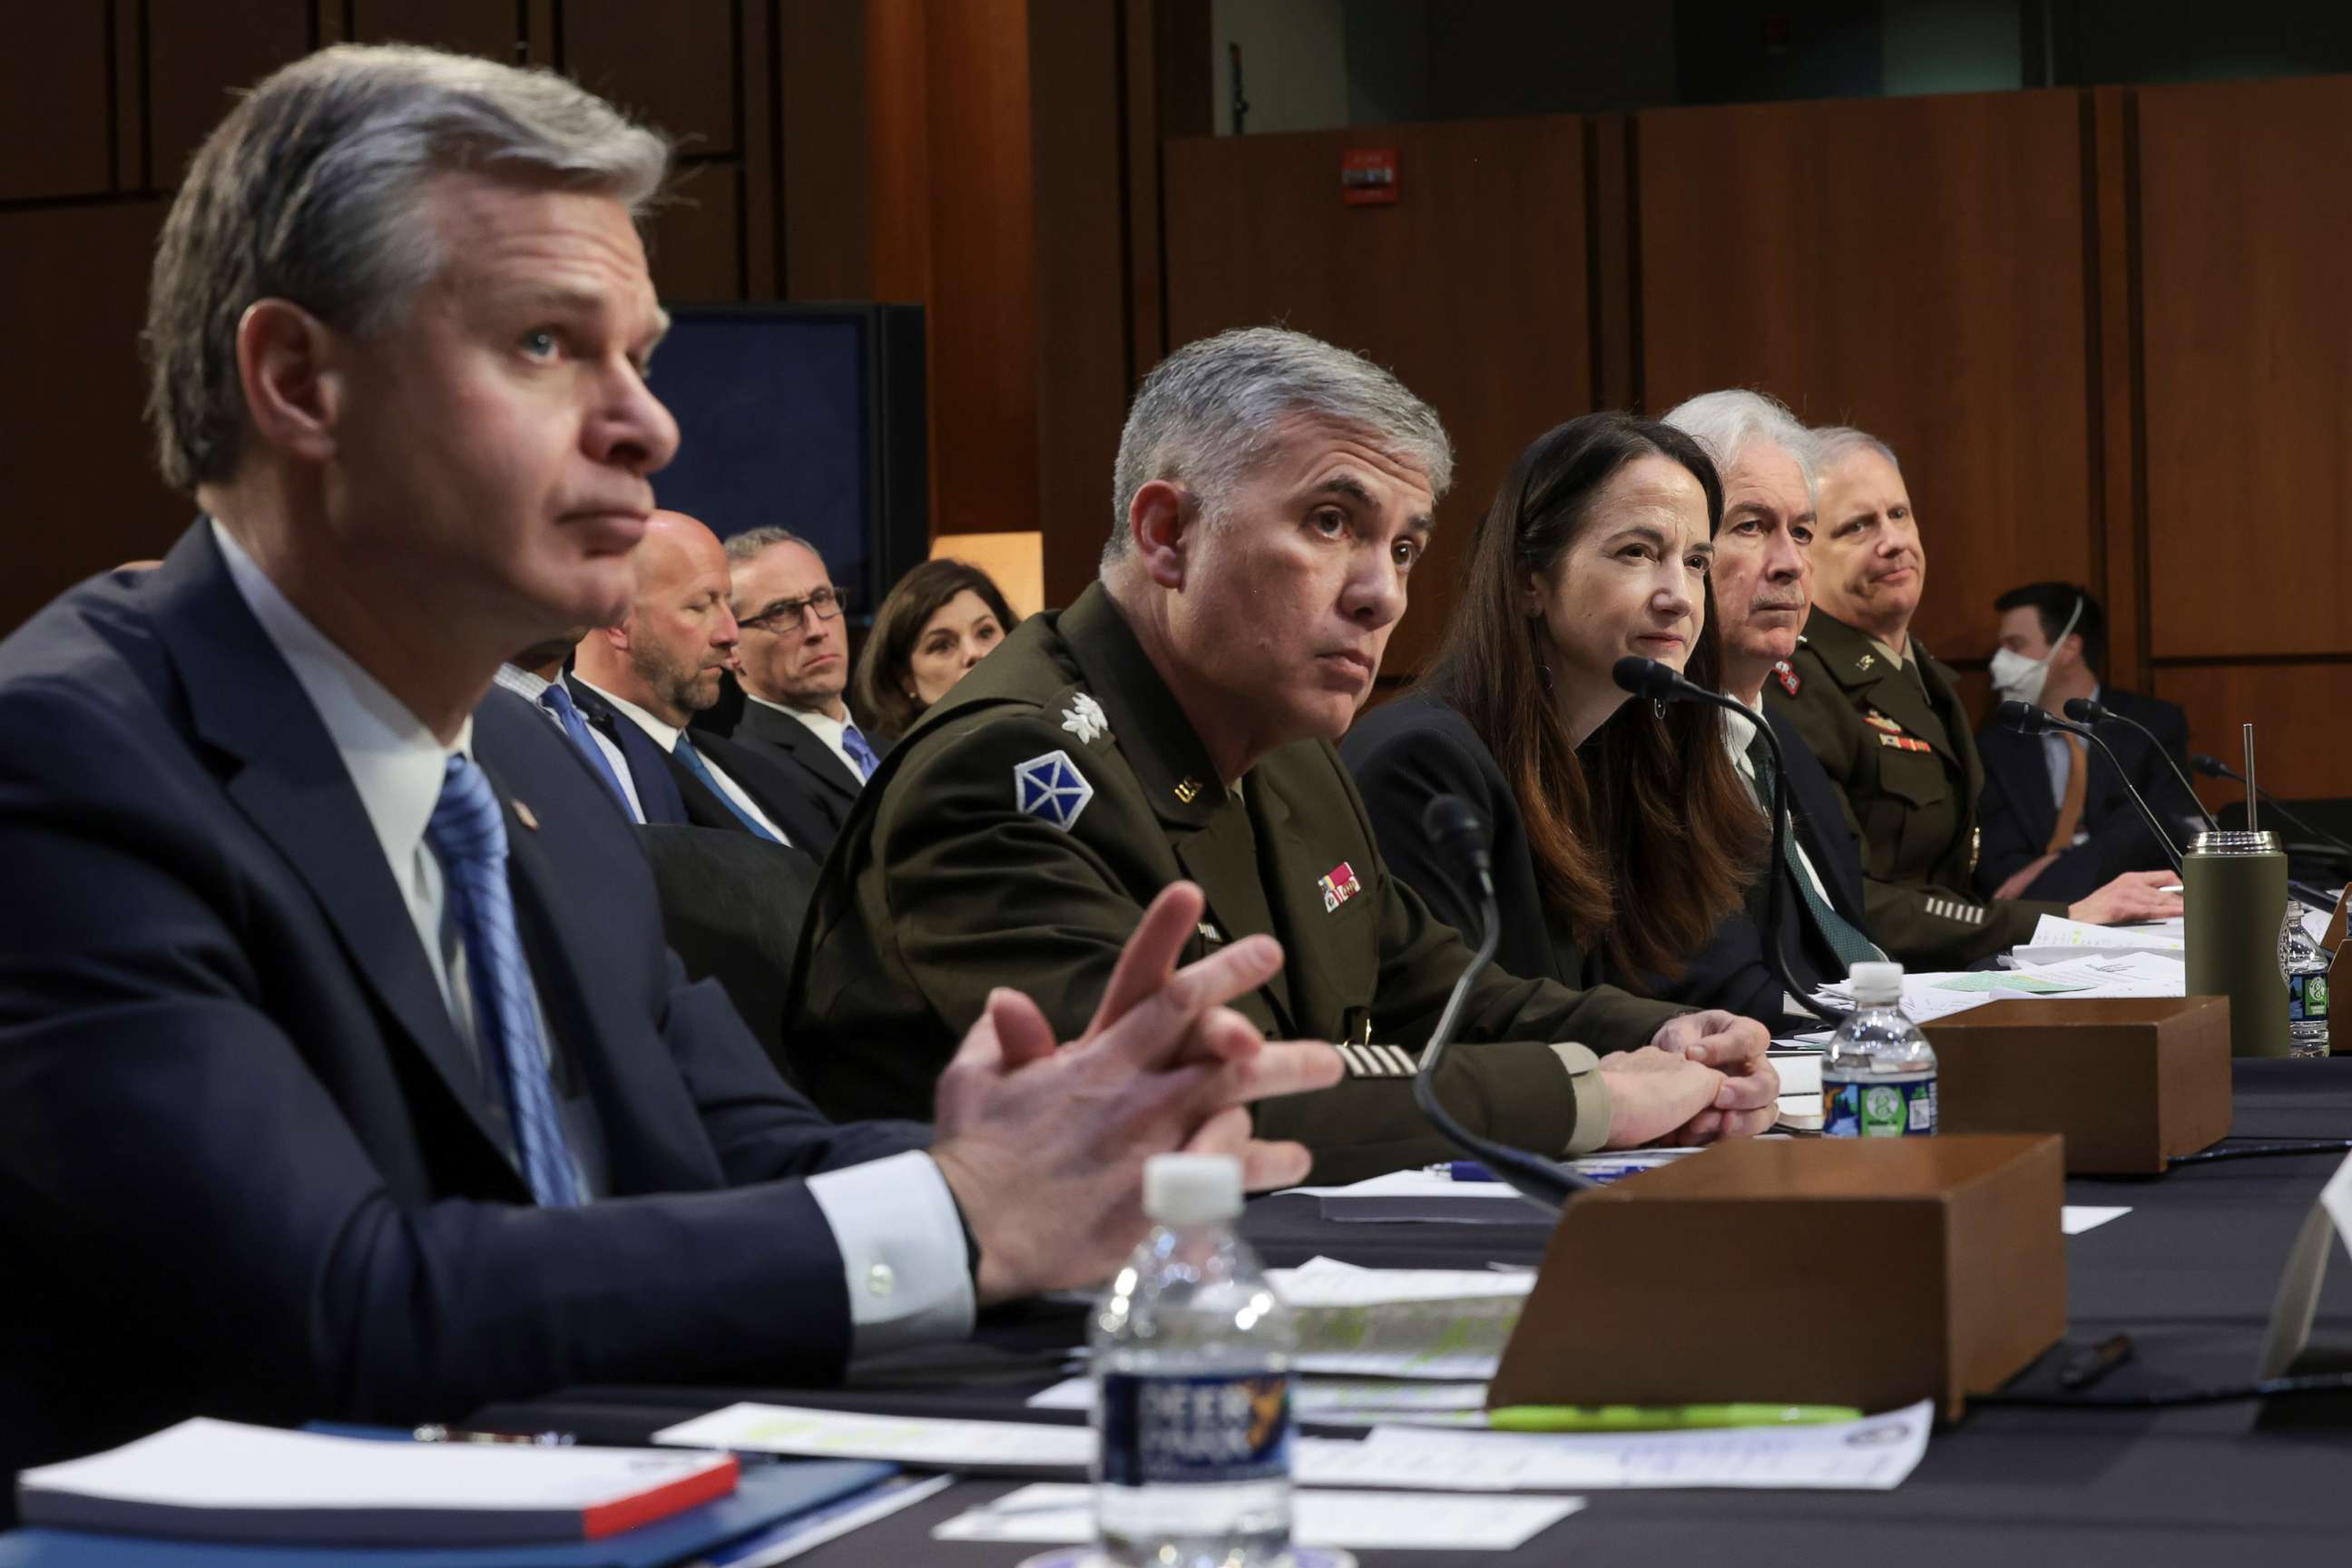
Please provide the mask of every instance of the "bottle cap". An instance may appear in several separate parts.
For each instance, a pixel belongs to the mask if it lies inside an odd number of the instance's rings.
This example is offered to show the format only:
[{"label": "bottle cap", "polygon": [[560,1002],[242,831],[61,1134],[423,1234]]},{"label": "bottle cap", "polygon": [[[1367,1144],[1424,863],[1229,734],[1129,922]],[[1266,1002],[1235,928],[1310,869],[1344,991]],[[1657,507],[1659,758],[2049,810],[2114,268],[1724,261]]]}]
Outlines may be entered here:
[{"label": "bottle cap", "polygon": [[1171,1226],[1196,1225],[1234,1217],[1242,1209],[1242,1173],[1240,1161],[1230,1155],[1168,1153],[1150,1157],[1144,1169],[1143,1205],[1147,1215],[1155,1223]]},{"label": "bottle cap", "polygon": [[1905,970],[1901,963],[1864,962],[1852,965],[1849,977],[1855,1002],[1860,1006],[1890,1005],[1899,1004]]}]

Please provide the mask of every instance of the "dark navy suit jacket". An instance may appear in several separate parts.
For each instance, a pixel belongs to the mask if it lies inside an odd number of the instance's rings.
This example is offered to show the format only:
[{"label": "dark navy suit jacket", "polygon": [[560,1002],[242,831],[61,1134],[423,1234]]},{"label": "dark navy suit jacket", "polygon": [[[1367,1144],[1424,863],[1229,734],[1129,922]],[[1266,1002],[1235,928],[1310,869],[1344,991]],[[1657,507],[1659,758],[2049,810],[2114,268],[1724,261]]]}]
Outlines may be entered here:
[{"label": "dark navy suit jacket", "polygon": [[774,763],[779,773],[789,779],[812,816],[824,824],[822,838],[805,846],[821,860],[829,851],[863,786],[859,778],[810,727],[789,714],[747,699],[741,714],[728,736],[736,745]]},{"label": "dark navy suit jacket", "polygon": [[96,579],[63,595],[0,645],[0,1471],[113,1444],[194,1413],[266,1421],[457,1419],[483,1402],[582,1383],[712,1380],[785,1384],[835,1376],[852,1344],[843,1260],[803,1176],[921,1144],[927,1131],[903,1123],[834,1127],[782,1082],[716,985],[688,983],[665,946],[646,855],[604,785],[542,718],[495,689],[475,716],[473,752],[503,798],[529,805],[509,814],[510,883],[565,1089],[594,1108],[611,1194],[576,1210],[530,1208],[505,1126],[484,1097],[353,784],[314,709],[236,590],[207,526],[199,522],[159,569]]},{"label": "dark navy suit jacket", "polygon": [[[650,824],[683,824],[733,832],[749,831],[730,805],[673,755],[664,752],[634,720],[617,710],[599,693],[568,673],[565,681],[588,721],[615,740],[623,751]],[[815,861],[821,860],[834,835],[825,818],[801,794],[781,765],[722,736],[694,729],[688,734],[697,751],[745,791],[795,849]],[[662,815],[656,816],[656,800],[662,801]]]},{"label": "dark navy suit jacket", "polygon": [[[2126,871],[2164,869],[2171,864],[2122,783],[2127,777],[2172,831],[2176,845],[2185,845],[2184,816],[2195,816],[2194,808],[2155,746],[2131,726],[2110,721],[2095,728],[2125,770],[2121,775],[2098,746],[2089,745],[2083,826],[2089,839],[2064,850],[2018,896],[2070,902],[2084,898]],[[1973,884],[1985,894],[2043,853],[2057,826],[2059,811],[2044,741],[1994,723],[1977,736],[1986,776],[1979,810],[1982,840]],[[2151,729],[2178,763],[2188,743],[2186,716],[2177,705],[2109,687],[2101,690],[2100,702]]]},{"label": "dark navy suit jacket", "polygon": [[[1583,950],[1545,904],[1515,794],[1487,748],[1459,712],[1429,694],[1400,698],[1361,718],[1339,746],[1365,801],[1383,858],[1429,905],[1433,914],[1466,932],[1476,929],[1475,911],[1458,880],[1462,868],[1444,865],[1420,828],[1421,813],[1433,795],[1451,793],[1470,802],[1489,824],[1500,929],[1496,964],[1511,974],[1558,979],[1570,985],[1617,984],[1694,1006],[1724,1008],[1780,1026],[1785,986],[1767,965],[1761,931],[1767,879],[1750,888],[1746,910],[1728,917],[1675,979],[1623,974]],[[1840,910],[1860,927],[1863,892],[1858,852],[1839,808],[1834,786],[1791,726],[1769,714],[1790,758],[1790,801],[1794,826]],[[1811,936],[1792,888],[1782,943],[1801,984],[1844,976],[1833,955]]]}]

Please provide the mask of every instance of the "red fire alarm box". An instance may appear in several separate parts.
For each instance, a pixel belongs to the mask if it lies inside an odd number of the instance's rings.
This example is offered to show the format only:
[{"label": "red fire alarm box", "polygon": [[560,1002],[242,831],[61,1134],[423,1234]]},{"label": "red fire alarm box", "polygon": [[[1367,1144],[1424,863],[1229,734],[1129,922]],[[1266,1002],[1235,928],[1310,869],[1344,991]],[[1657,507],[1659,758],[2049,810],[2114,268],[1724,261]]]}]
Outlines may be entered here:
[{"label": "red fire alarm box", "polygon": [[1400,199],[1398,152],[1393,148],[1350,149],[1343,153],[1341,167],[1342,199],[1345,205],[1395,205]]}]

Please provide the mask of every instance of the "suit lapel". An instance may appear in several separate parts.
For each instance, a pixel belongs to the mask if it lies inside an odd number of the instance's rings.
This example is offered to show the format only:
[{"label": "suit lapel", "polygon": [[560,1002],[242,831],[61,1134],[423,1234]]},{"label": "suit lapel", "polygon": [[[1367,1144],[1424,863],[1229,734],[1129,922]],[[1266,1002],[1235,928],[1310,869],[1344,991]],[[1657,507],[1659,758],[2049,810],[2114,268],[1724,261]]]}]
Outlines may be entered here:
[{"label": "suit lapel", "polygon": [[174,549],[162,570],[175,579],[155,621],[181,671],[196,734],[233,760],[224,783],[226,793],[310,891],[350,959],[353,972],[382,1005],[399,1037],[419,1053],[484,1136],[512,1163],[510,1140],[487,1103],[479,1068],[456,1032],[411,916],[352,782],[310,700],[239,595],[205,524],[200,522]]},{"label": "suit lapel", "polygon": [[739,743],[768,747],[785,753],[792,763],[810,773],[845,806],[859,792],[863,784],[814,731],[795,718],[747,699],[744,717],[732,738]]},{"label": "suit lapel", "polygon": [[690,819],[679,781],[684,770],[631,720],[616,711],[600,694],[566,674],[565,683],[588,722],[615,742],[626,763],[647,824],[684,826]]}]

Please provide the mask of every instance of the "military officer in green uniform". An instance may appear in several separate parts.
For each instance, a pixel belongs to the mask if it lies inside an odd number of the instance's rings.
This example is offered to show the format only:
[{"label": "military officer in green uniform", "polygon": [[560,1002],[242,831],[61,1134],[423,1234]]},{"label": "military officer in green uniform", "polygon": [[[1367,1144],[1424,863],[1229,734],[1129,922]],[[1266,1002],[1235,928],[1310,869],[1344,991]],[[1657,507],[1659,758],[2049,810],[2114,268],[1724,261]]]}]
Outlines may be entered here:
[{"label": "military officer in green uniform", "polygon": [[1869,931],[1890,955],[1919,969],[1955,969],[2028,940],[2042,915],[2063,915],[2095,924],[2153,919],[2181,912],[2179,896],[2158,891],[2171,872],[2130,872],[2072,906],[2021,900],[1979,900],[1968,892],[1977,854],[1977,804],[1984,782],[1980,760],[1950,673],[1908,634],[1925,584],[1925,548],[1893,450],[1864,432],[1841,427],[1815,431],[1819,522],[1813,544],[1814,603],[1801,646],[1765,688],[1842,790],[1862,856]]},{"label": "military officer in green uniform", "polygon": [[[1196,952],[1263,931],[1280,939],[1287,962],[1265,986],[1233,1004],[1270,1035],[1339,1042],[1350,1075],[1334,1088],[1258,1107],[1259,1133],[1304,1140],[1323,1180],[1347,1180],[1444,1156],[1410,1092],[1420,1053],[1470,956],[1461,938],[1386,871],[1356,791],[1331,745],[1366,698],[1449,473],[1450,451],[1434,415],[1382,370],[1302,334],[1260,328],[1193,343],[1162,363],[1140,389],[1121,443],[1103,574],[1066,611],[1031,618],[927,713],[861,792],[822,879],[796,966],[790,1070],[828,1109],[922,1115],[956,1041],[999,984],[1025,990],[1072,1037],[1090,1019],[1125,934],[1160,888],[1189,878],[1208,896]],[[1583,992],[1488,972],[1473,985],[1438,1090],[1477,1130],[1544,1153],[1758,1131],[1774,1120],[1777,1088],[1760,1026],[1723,1013],[1692,1013],[1605,988]]]}]

